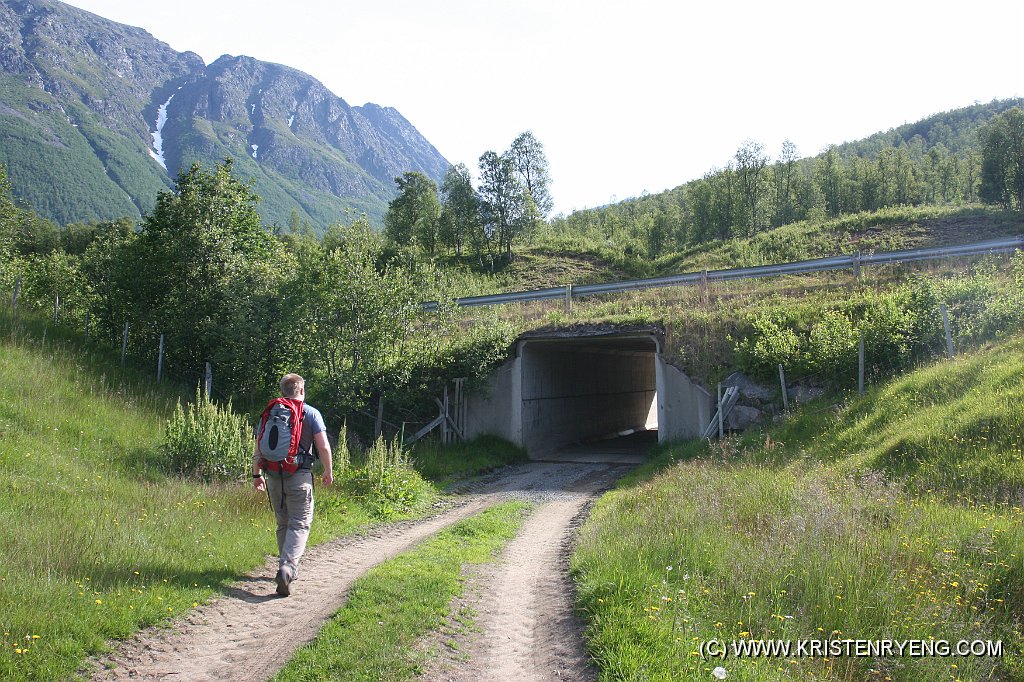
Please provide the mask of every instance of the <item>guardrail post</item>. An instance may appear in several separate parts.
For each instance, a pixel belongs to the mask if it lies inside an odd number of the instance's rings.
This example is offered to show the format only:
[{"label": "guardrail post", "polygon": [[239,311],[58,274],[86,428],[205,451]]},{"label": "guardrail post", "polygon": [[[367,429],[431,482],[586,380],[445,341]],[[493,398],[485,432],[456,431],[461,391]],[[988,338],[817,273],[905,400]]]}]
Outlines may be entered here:
[{"label": "guardrail post", "polygon": [[16,279],[12,297],[12,309],[16,311],[19,294],[22,280],[20,276]]},{"label": "guardrail post", "polygon": [[572,284],[567,284],[565,288],[565,313],[568,315],[572,313]]},{"label": "guardrail post", "polygon": [[86,311],[85,318],[85,340],[88,341],[89,337],[90,312],[91,311]]},{"label": "guardrail post", "polygon": [[54,311],[54,324],[58,324],[59,316],[60,302],[59,293],[55,294]]},{"label": "guardrail post", "polygon": [[855,279],[860,280],[861,278],[861,266],[862,252],[858,250],[853,257],[853,271]]},{"label": "guardrail post", "polygon": [[208,401],[212,400],[212,369],[210,363],[206,361],[205,365],[204,382],[203,386],[205,395]]}]

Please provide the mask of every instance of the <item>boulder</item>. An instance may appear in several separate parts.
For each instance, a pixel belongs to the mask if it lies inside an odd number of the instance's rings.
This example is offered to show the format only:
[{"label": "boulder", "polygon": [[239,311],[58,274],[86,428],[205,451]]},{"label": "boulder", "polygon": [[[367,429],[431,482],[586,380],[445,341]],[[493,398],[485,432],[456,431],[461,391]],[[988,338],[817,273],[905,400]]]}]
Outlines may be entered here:
[{"label": "boulder", "polygon": [[813,386],[795,385],[789,389],[789,395],[791,400],[800,403],[805,403],[816,399],[826,394],[823,388]]},{"label": "boulder", "polygon": [[722,382],[723,388],[736,386],[739,390],[740,396],[747,401],[752,401],[764,403],[777,401],[779,398],[779,388],[758,384],[745,375],[739,372],[735,372]]},{"label": "boulder", "polygon": [[752,425],[760,421],[763,414],[761,410],[751,407],[740,405],[736,405],[729,413],[726,422],[726,427],[730,430],[745,430]]}]

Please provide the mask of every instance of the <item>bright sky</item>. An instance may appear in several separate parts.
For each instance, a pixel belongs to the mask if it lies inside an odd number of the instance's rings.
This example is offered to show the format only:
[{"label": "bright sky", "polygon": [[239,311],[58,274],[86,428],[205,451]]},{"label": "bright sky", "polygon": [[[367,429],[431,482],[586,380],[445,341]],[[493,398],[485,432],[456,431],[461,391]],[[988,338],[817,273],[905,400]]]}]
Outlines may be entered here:
[{"label": "bright sky", "polygon": [[294,3],[260,0],[72,0],[71,4],[116,21],[142,27],[177,50],[192,50],[210,62],[223,54],[244,55],[297,68],[315,77],[353,106],[369,102],[397,108],[451,163],[462,162],[475,171],[479,156],[487,150],[504,151],[517,134],[529,128],[544,145],[549,160],[556,211],[566,212],[674,187],[726,163],[747,137],[762,142],[774,158],[787,138],[795,141],[802,156],[816,154],[826,145],[856,139],[952,108],[1024,94],[1019,31],[1024,22],[1024,4],[1018,0],[915,0],[799,1],[661,0],[366,0],[304,0]]}]

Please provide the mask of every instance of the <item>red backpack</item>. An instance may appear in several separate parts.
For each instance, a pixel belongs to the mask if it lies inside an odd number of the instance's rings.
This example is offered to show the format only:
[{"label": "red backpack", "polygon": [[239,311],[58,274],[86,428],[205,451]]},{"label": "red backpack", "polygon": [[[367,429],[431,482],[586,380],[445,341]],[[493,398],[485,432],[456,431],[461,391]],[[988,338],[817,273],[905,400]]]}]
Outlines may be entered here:
[{"label": "red backpack", "polygon": [[304,413],[302,400],[279,397],[270,401],[261,416],[260,429],[258,440],[263,470],[294,474],[302,464],[299,449]]}]

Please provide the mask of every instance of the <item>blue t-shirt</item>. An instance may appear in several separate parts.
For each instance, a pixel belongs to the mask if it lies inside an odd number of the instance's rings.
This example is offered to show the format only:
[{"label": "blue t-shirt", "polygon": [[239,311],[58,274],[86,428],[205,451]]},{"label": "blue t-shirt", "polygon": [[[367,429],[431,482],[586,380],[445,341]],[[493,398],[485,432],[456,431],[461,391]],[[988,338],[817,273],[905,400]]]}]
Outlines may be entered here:
[{"label": "blue t-shirt", "polygon": [[320,411],[310,405],[303,403],[303,424],[299,447],[300,453],[304,453],[312,456],[305,458],[312,463],[316,456],[313,450],[313,438],[315,435],[326,431],[326,426]]}]

